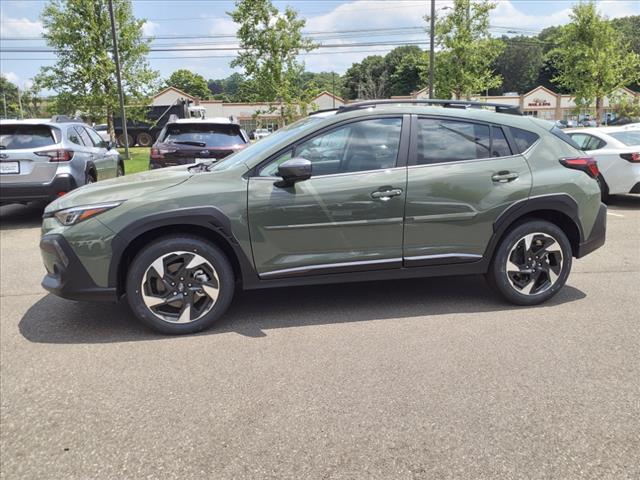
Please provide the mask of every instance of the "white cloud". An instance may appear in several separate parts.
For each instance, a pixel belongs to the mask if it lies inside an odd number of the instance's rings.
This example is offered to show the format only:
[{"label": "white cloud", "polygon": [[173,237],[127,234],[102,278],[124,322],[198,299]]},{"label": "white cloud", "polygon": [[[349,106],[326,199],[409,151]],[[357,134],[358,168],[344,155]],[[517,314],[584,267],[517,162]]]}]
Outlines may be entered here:
[{"label": "white cloud", "polygon": [[146,36],[153,36],[156,30],[159,26],[159,24],[148,20],[146,20],[144,24],[142,26],[143,35]]},{"label": "white cloud", "polygon": [[0,23],[0,36],[7,37],[21,36],[30,37],[39,36],[42,34],[43,30],[42,22],[38,21],[32,21],[25,18],[18,18],[4,17],[4,15]]},{"label": "white cloud", "polygon": [[19,85],[19,81],[20,77],[16,74],[13,72],[2,72],[1,75],[6,79],[12,83],[18,85]]}]

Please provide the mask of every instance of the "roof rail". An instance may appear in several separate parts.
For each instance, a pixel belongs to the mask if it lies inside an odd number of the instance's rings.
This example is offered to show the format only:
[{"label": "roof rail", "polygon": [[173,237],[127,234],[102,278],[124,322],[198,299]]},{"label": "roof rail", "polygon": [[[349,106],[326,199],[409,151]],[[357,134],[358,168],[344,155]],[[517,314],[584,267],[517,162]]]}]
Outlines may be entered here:
[{"label": "roof rail", "polygon": [[54,123],[62,123],[77,122],[84,123],[83,119],[77,118],[72,118],[68,116],[64,115],[53,115],[51,118],[51,122]]},{"label": "roof rail", "polygon": [[460,100],[428,99],[403,99],[399,100],[391,99],[379,99],[377,100],[369,100],[341,106],[337,108],[337,113],[342,113],[359,109],[373,107],[380,105],[402,105],[406,104],[415,105],[421,105],[440,106],[446,108],[475,109],[493,108],[498,113],[504,113],[516,115],[523,115],[518,106],[495,103],[474,101]]}]

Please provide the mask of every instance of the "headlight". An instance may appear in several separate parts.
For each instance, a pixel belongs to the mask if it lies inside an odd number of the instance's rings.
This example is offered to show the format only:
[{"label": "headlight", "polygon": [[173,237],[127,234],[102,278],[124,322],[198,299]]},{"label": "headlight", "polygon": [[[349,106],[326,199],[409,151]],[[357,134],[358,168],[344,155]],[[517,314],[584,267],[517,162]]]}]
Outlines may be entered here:
[{"label": "headlight", "polygon": [[123,202],[112,202],[110,203],[97,204],[75,207],[65,209],[54,213],[54,215],[59,222],[63,225],[68,226],[74,225],[80,222],[99,214],[116,207]]}]

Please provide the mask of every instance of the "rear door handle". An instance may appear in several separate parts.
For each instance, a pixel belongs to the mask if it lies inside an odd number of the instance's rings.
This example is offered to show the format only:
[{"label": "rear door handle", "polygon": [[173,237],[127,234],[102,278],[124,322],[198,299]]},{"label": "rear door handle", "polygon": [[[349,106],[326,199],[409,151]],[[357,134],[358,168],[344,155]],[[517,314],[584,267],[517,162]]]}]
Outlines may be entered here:
[{"label": "rear door handle", "polygon": [[372,192],[371,197],[375,199],[379,199],[383,201],[387,201],[391,199],[392,197],[401,195],[403,190],[399,189],[389,189],[391,190],[377,191]]},{"label": "rear door handle", "polygon": [[491,177],[493,182],[502,183],[504,183],[512,181],[518,178],[519,174],[514,172],[502,171],[495,174]]}]

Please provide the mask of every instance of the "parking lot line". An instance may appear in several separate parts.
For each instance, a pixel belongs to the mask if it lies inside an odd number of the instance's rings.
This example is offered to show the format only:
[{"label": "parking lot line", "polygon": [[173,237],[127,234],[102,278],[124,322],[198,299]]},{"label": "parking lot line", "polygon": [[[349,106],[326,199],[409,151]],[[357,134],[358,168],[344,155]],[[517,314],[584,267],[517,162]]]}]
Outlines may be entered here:
[{"label": "parking lot line", "polygon": [[619,214],[611,212],[612,211],[608,211],[607,214],[608,215],[614,216],[616,217],[620,217],[624,218],[624,215]]}]

